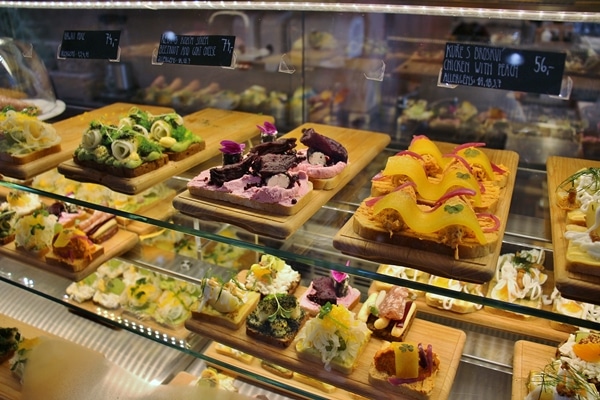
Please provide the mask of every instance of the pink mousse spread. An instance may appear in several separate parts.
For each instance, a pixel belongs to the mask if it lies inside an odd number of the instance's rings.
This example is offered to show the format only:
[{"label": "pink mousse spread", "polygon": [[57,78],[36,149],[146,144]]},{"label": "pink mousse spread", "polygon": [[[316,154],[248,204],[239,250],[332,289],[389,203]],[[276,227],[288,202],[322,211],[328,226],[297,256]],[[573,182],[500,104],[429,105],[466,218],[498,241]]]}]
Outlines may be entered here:
[{"label": "pink mousse spread", "polygon": [[241,178],[232,180],[226,182],[220,187],[210,184],[210,170],[205,170],[188,182],[187,187],[193,195],[195,191],[199,192],[206,190],[217,192],[221,192],[249,199],[258,202],[271,204],[276,203],[285,206],[293,206],[312,189],[312,185],[309,181],[305,172],[297,172],[298,180],[294,184],[292,188],[284,188],[280,186],[255,186],[261,183],[260,177],[247,174]]},{"label": "pink mousse spread", "polygon": [[[300,163],[290,171],[302,171],[306,173],[309,178],[316,179],[329,179],[334,177],[340,174],[346,167],[347,163],[340,161],[333,165],[329,166],[311,164],[306,160]],[[306,149],[296,151],[299,157],[306,157]]]}]

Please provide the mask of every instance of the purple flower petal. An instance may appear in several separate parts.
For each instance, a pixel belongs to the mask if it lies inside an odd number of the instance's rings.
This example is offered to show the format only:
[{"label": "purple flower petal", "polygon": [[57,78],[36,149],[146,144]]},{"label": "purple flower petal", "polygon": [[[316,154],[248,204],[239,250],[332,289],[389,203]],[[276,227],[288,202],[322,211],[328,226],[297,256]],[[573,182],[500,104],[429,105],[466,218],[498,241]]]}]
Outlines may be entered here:
[{"label": "purple flower petal", "polygon": [[224,140],[220,142],[221,147],[220,150],[222,153],[229,154],[234,154],[243,152],[245,148],[245,144],[241,143],[239,143],[229,140]]},{"label": "purple flower petal", "polygon": [[265,121],[263,125],[257,125],[258,129],[264,134],[272,135],[276,135],[278,132],[276,126],[268,121]]}]

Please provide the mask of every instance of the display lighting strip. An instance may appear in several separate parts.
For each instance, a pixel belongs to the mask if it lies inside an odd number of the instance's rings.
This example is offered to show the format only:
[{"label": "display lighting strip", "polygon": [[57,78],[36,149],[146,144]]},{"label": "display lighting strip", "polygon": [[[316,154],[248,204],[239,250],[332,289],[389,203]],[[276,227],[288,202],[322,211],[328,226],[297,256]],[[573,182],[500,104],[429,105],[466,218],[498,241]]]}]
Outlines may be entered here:
[{"label": "display lighting strip", "polygon": [[318,2],[306,1],[302,2],[258,1],[25,1],[0,1],[0,7],[5,8],[75,9],[148,9],[153,10],[170,9],[223,10],[271,10],[330,12],[377,13],[418,15],[458,17],[548,21],[565,22],[582,22],[587,23],[600,22],[600,13],[591,11],[527,10],[449,6],[382,4]]}]

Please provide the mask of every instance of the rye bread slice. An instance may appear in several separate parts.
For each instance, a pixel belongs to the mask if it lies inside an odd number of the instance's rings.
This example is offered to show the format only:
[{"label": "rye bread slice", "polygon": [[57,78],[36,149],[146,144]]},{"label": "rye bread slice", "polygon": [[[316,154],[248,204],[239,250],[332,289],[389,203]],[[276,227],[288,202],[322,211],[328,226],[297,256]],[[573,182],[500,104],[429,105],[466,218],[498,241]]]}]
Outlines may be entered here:
[{"label": "rye bread slice", "polygon": [[145,162],[136,168],[131,168],[119,167],[103,164],[90,160],[80,160],[74,156],[73,159],[76,164],[83,167],[105,172],[113,176],[127,178],[134,178],[154,171],[163,166],[169,161],[168,156],[163,154],[162,157],[157,160],[149,162]]}]

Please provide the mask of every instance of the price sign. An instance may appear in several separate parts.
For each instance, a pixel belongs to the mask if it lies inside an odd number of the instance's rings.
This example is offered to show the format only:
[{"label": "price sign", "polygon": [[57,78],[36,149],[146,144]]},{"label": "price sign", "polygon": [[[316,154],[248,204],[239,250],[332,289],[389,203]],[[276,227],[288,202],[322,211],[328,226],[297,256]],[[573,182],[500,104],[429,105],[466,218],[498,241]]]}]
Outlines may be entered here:
[{"label": "price sign", "polygon": [[161,37],[156,61],[159,63],[170,64],[196,65],[215,66],[230,66],[232,62],[233,53],[235,42],[235,36],[205,35],[199,36],[181,35],[177,35],[172,32],[164,32]]},{"label": "price sign", "polygon": [[120,31],[78,31],[70,30],[63,32],[61,47],[58,55],[60,58],[79,59],[117,59],[119,51]]},{"label": "price sign", "polygon": [[450,42],[446,44],[441,79],[442,83],[481,87],[495,89],[511,90],[552,95],[560,94],[566,56],[565,52],[561,53],[488,46]]}]

